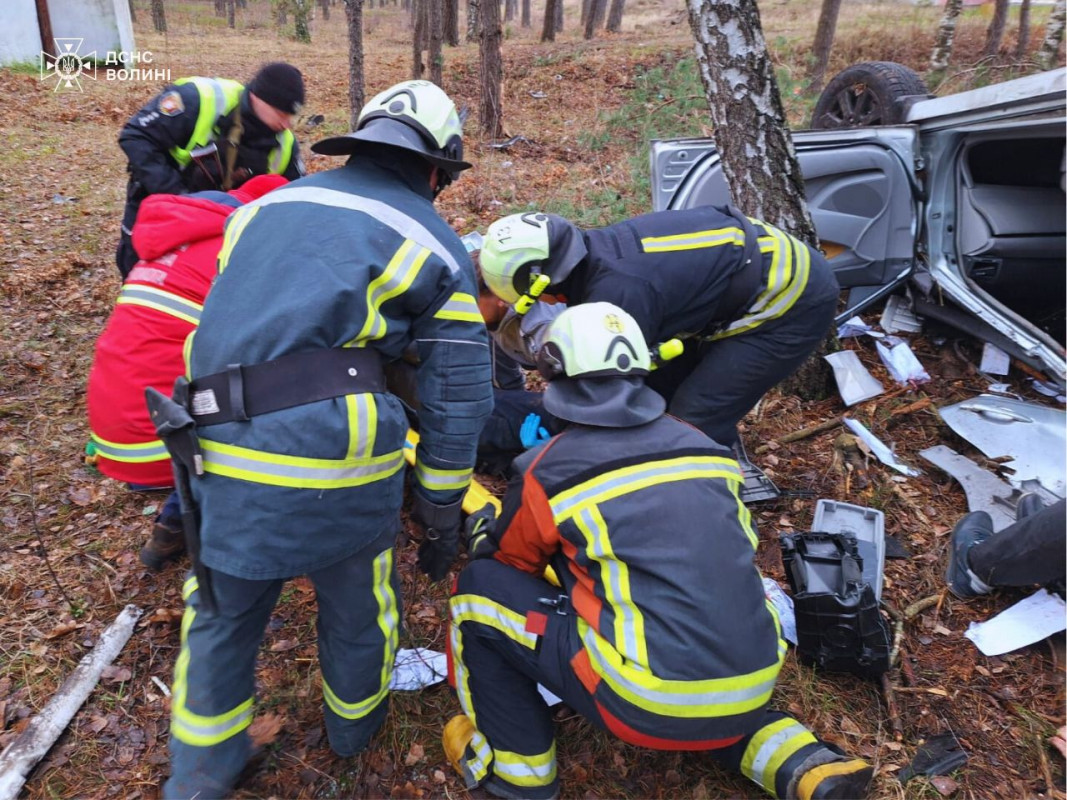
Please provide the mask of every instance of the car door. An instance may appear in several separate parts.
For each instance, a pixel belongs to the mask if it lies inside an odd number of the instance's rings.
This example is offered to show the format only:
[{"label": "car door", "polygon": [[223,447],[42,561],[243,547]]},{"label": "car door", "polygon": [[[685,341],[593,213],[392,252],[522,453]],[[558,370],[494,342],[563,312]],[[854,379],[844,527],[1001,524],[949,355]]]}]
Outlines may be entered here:
[{"label": "car door", "polygon": [[[849,290],[846,309],[838,318],[843,320],[891,292],[907,278],[915,265],[917,226],[920,212],[919,187],[915,174],[918,157],[917,130],[912,126],[796,132],[792,136],[804,178],[808,206],[824,250],[842,287]],[[654,140],[651,152],[653,210],[684,209],[706,204],[721,205],[731,201],[718,152],[708,139]]]}]

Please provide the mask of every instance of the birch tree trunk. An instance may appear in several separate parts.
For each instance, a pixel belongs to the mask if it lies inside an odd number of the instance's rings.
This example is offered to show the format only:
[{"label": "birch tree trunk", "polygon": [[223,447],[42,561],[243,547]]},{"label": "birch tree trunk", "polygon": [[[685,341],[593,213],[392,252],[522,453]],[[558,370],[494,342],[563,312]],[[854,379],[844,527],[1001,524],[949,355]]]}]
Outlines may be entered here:
[{"label": "birch tree trunk", "polygon": [[442,0],[425,0],[428,6],[429,49],[430,75],[431,80],[439,87],[443,85],[443,15]]},{"label": "birch tree trunk", "polygon": [[805,204],[803,179],[787,126],[779,92],[761,26],[758,8],[753,0],[687,0],[689,19],[697,44],[696,53],[715,131],[714,137],[734,203],[747,214],[768,222],[811,244],[817,243],[814,226]]},{"label": "birch tree trunk", "polygon": [[364,104],[364,63],[363,40],[363,24],[362,20],[363,0],[344,0],[348,34],[349,89],[350,119],[350,130],[355,130],[360,112]]},{"label": "birch tree trunk", "polygon": [[995,0],[994,13],[987,31],[987,37],[983,52],[983,57],[994,56],[998,53],[1006,25],[1009,5],[1008,0]]},{"label": "birch tree trunk", "polygon": [[498,138],[502,131],[502,64],[501,47],[502,35],[499,0],[482,0],[479,11],[479,70],[480,100],[479,113],[481,133],[488,139]]},{"label": "birch tree trunk", "polygon": [[842,0],[823,0],[813,45],[813,61],[808,75],[809,79],[809,85],[808,90],[813,93],[820,91],[823,85],[833,43]]},{"label": "birch tree trunk", "polygon": [[1031,31],[1030,27],[1031,9],[1031,0],[1022,0],[1021,6],[1017,41],[1014,55],[1016,60],[1021,60],[1025,57],[1027,49],[1029,45]]},{"label": "birch tree trunk", "polygon": [[152,17],[154,28],[159,33],[167,33],[167,25],[163,0],[152,0],[151,5]]},{"label": "birch tree trunk", "polygon": [[540,42],[554,42],[556,30],[555,19],[556,6],[562,0],[546,0],[545,11],[542,32]]},{"label": "birch tree trunk", "polygon": [[930,70],[935,73],[945,70],[949,63],[953,47],[957,24],[963,0],[946,0],[944,12],[939,26],[934,48],[931,55]]},{"label": "birch tree trunk", "polygon": [[609,32],[616,33],[621,32],[621,26],[624,10],[625,0],[611,0],[606,27]]},{"label": "birch tree trunk", "polygon": [[1063,41],[1065,21],[1067,17],[1067,3],[1063,0],[1058,0],[1049,19],[1044,40],[1036,56],[1036,60],[1043,69],[1051,69],[1055,64],[1058,58],[1058,54]]},{"label": "birch tree trunk", "polygon": [[468,0],[467,5],[467,24],[466,41],[469,43],[478,39],[480,9],[479,11],[480,0]]}]

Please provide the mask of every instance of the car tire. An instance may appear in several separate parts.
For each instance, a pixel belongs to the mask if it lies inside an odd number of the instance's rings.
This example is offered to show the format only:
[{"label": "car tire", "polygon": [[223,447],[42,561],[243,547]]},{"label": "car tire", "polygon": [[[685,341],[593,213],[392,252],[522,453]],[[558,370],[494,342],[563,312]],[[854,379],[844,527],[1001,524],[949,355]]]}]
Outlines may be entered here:
[{"label": "car tire", "polygon": [[912,69],[896,62],[864,62],[849,67],[839,73],[828,83],[816,102],[811,123],[812,129],[829,129],[898,124],[904,121],[908,106],[901,100],[912,95],[929,96],[929,91],[922,78]]}]

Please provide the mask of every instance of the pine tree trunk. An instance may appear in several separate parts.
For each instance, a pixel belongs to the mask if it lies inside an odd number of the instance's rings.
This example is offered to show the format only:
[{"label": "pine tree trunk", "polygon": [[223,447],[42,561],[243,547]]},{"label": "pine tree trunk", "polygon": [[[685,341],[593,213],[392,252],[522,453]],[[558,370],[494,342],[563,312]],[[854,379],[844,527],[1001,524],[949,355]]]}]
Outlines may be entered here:
[{"label": "pine tree trunk", "polygon": [[364,103],[364,62],[363,43],[362,0],[344,0],[348,32],[349,74],[350,129],[355,131],[359,115]]},{"label": "pine tree trunk", "polygon": [[555,13],[557,4],[562,2],[562,0],[546,0],[545,11],[540,42],[554,42],[556,30],[555,19]]},{"label": "pine tree trunk", "polygon": [[167,33],[167,25],[163,0],[151,0],[151,6],[153,25],[155,30],[160,33]]},{"label": "pine tree trunk", "polygon": [[311,0],[292,0],[293,4],[293,8],[295,32],[295,38],[299,41],[305,43],[311,43],[311,37],[309,23],[309,13],[311,9]]},{"label": "pine tree trunk", "polygon": [[468,0],[467,5],[467,22],[466,41],[469,43],[478,39],[479,35],[480,0]]},{"label": "pine tree trunk", "polygon": [[509,22],[513,21],[516,14],[517,6],[516,0],[505,0],[505,21]]},{"label": "pine tree trunk", "polygon": [[554,13],[555,21],[555,32],[560,34],[564,29],[564,5],[563,0],[556,0]]},{"label": "pine tree trunk", "polygon": [[625,0],[611,0],[606,27],[609,32],[616,33],[620,33],[624,10]]},{"label": "pine tree trunk", "polygon": [[237,0],[237,7],[243,10],[247,10],[247,0]]},{"label": "pine tree trunk", "polygon": [[590,0],[588,14],[585,22],[584,37],[586,40],[593,38],[595,32],[602,24],[606,13],[606,9],[608,0]]},{"label": "pine tree trunk", "polygon": [[1036,56],[1036,60],[1042,69],[1051,69],[1056,63],[1064,35],[1065,18],[1067,20],[1067,5],[1064,0],[1058,0],[1049,18],[1043,42]]},{"label": "pine tree trunk", "polygon": [[421,79],[425,71],[425,65],[422,59],[422,53],[426,48],[428,37],[428,4],[431,0],[412,0],[413,46],[412,79]]},{"label": "pine tree trunk", "polygon": [[276,24],[280,27],[286,26],[288,22],[288,0],[275,0],[275,12]]},{"label": "pine tree trunk", "polygon": [[236,5],[235,0],[228,0],[227,5],[227,23],[229,28],[234,29],[235,27]]},{"label": "pine tree trunk", "polygon": [[323,21],[328,21],[330,14],[330,0],[319,0],[319,5],[322,13],[322,17]]},{"label": "pine tree trunk", "polygon": [[998,53],[1005,29],[1007,20],[1009,4],[1008,0],[995,0],[994,13],[987,31],[986,43],[983,52],[983,57],[994,56]]},{"label": "pine tree trunk", "polygon": [[768,222],[811,244],[818,240],[804,200],[804,183],[787,125],[772,63],[768,54],[757,8],[753,0],[687,0],[690,24],[697,42],[697,57],[715,131],[714,136],[734,203],[747,214]]},{"label": "pine tree trunk", "polygon": [[430,64],[430,80],[438,86],[443,86],[443,10],[442,6],[443,0],[426,0],[428,7],[429,51],[428,56]]},{"label": "pine tree trunk", "polygon": [[527,29],[531,27],[531,18],[532,12],[531,5],[531,0],[521,0],[521,22],[520,20],[521,27]]},{"label": "pine tree trunk", "polygon": [[1030,26],[1031,10],[1031,0],[1022,0],[1020,11],[1020,15],[1017,41],[1014,55],[1016,60],[1021,60],[1025,57],[1029,44],[1031,32]]},{"label": "pine tree trunk", "polygon": [[962,0],[946,0],[945,8],[939,25],[938,32],[930,63],[930,71],[934,73],[940,72],[946,69],[949,63],[954,43],[955,33],[962,4]]},{"label": "pine tree trunk", "polygon": [[214,9],[216,17],[222,17],[226,16],[226,12],[227,0],[214,0]]},{"label": "pine tree trunk", "polygon": [[842,0],[823,0],[813,46],[813,58],[809,74],[809,92],[815,93],[821,90],[825,79],[825,75],[835,35],[836,27]]},{"label": "pine tree trunk", "polygon": [[502,131],[502,64],[501,47],[502,35],[500,15],[500,5],[498,0],[482,0],[480,5],[479,32],[479,68],[480,102],[479,113],[481,133],[488,139],[498,138]]},{"label": "pine tree trunk", "polygon": [[458,0],[444,0],[444,37],[447,44],[452,47],[458,47],[460,43],[459,30],[459,4]]},{"label": "pine tree trunk", "polygon": [[584,31],[588,20],[594,0],[581,0],[580,11],[580,25]]}]

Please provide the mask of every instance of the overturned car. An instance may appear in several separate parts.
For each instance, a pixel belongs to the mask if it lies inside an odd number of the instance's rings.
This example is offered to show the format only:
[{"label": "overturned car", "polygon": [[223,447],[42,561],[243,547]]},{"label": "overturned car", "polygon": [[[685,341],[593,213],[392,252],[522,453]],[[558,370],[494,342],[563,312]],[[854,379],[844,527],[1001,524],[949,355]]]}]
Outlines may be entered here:
[{"label": "overturned car", "polygon": [[[907,287],[916,315],[954,326],[991,343],[1043,373],[1062,390],[1067,382],[1064,340],[1067,269],[1065,265],[1065,93],[1067,70],[1060,69],[941,98],[930,98],[917,75],[899,64],[876,62],[850,67],[832,80],[817,103],[813,125],[827,129],[792,134],[805,181],[807,202],[823,247],[847,296],[839,322]],[[651,155],[654,211],[729,202],[729,192],[715,146],[706,138],[653,141]]]}]

